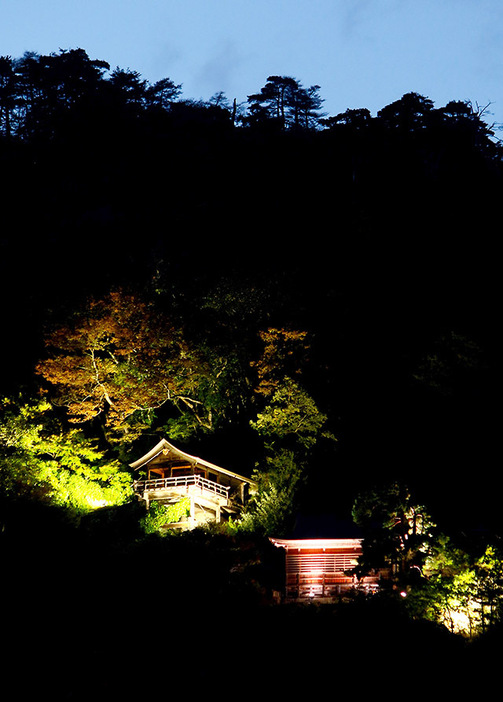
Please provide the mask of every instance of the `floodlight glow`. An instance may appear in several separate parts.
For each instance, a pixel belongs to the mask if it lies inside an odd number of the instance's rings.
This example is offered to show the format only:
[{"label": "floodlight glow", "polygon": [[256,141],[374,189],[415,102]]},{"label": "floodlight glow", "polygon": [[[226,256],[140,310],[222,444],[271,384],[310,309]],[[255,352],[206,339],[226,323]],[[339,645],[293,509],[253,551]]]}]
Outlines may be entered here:
[{"label": "floodlight glow", "polygon": [[90,507],[94,508],[95,509],[102,507],[107,506],[108,502],[106,500],[102,499],[100,500],[88,497],[86,497],[86,500]]}]

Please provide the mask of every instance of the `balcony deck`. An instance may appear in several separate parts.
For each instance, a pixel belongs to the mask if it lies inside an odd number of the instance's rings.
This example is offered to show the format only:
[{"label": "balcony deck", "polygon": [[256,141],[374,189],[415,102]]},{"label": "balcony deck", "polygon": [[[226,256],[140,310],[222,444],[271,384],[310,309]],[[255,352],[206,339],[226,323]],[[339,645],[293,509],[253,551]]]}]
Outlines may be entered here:
[{"label": "balcony deck", "polygon": [[155,500],[173,496],[196,496],[222,506],[226,506],[229,501],[229,493],[230,487],[221,485],[199,475],[187,475],[165,478],[142,480],[134,481],[133,486],[135,494]]}]

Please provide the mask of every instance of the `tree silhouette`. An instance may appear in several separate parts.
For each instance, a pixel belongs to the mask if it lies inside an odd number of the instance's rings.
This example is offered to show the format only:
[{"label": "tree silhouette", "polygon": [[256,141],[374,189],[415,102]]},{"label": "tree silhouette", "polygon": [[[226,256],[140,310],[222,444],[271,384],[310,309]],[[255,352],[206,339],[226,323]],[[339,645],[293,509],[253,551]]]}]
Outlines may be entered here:
[{"label": "tree silhouette", "polygon": [[413,92],[404,95],[401,99],[394,102],[378,111],[377,115],[381,121],[385,123],[388,127],[402,131],[409,132],[428,125],[428,117],[431,113],[433,109],[433,103],[430,99]]},{"label": "tree silhouette", "polygon": [[248,123],[259,123],[265,120],[274,120],[282,130],[302,127],[307,129],[316,126],[320,118],[319,110],[323,101],[319,94],[320,87],[315,85],[305,89],[297,79],[287,76],[268,76],[266,85],[262,87],[259,93],[248,96],[249,112]]},{"label": "tree silhouette", "polygon": [[0,56],[0,133],[4,134],[8,139],[11,135],[13,114],[16,104],[16,78],[13,61],[10,56]]},{"label": "tree silhouette", "polygon": [[164,78],[149,86],[146,90],[147,104],[157,106],[163,109],[167,109],[181,94],[182,88],[181,84],[177,85],[170,78]]}]

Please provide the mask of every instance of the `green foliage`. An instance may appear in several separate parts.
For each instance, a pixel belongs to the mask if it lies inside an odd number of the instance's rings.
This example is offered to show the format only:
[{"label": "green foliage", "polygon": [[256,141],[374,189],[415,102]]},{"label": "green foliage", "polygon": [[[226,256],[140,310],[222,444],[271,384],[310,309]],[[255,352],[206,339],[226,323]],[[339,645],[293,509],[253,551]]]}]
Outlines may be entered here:
[{"label": "green foliage", "polygon": [[122,504],[131,497],[131,477],[123,471],[118,461],[111,459],[97,447],[96,441],[86,438],[82,431],[74,428],[66,429],[54,415],[50,404],[43,400],[20,404],[7,397],[3,399],[0,426],[0,470],[2,489],[7,497],[24,495],[46,500],[53,504],[65,506],[76,512],[84,512],[99,506]]},{"label": "green foliage", "polygon": [[263,345],[261,356],[258,360],[251,363],[252,367],[256,370],[258,382],[255,392],[260,395],[267,397],[273,394],[286,377],[296,378],[302,374],[302,368],[305,364],[309,346],[306,340],[307,332],[287,329],[270,328],[265,331],[261,331],[259,335]]},{"label": "green foliage", "polygon": [[294,514],[299,489],[304,479],[304,466],[298,459],[293,451],[282,450],[276,454],[265,459],[265,465],[255,469],[253,477],[257,482],[258,488],[257,492],[250,501],[245,512],[237,523],[238,529],[244,531],[255,531],[263,533],[268,536],[282,536],[291,524]]},{"label": "green foliage", "polygon": [[287,442],[288,446],[295,445],[303,451],[310,450],[321,436],[334,438],[331,434],[322,431],[328,418],[318,408],[315,401],[299,381],[309,348],[307,341],[307,332],[271,328],[260,334],[263,345],[262,356],[251,365],[256,369],[258,383],[255,389],[256,394],[265,400],[264,406],[257,414],[256,420],[250,422],[251,427],[268,442]]},{"label": "green foliage", "polygon": [[240,375],[241,368],[232,353],[204,344],[186,340],[184,331],[179,324],[175,325],[151,303],[118,289],[99,299],[92,299],[62,326],[54,328],[46,335],[46,357],[37,364],[37,372],[45,382],[51,402],[66,408],[69,421],[78,424],[100,423],[109,443],[130,443],[155,424],[160,427],[174,440],[188,437],[199,431],[211,431],[231,414],[243,391]]},{"label": "green foliage", "polygon": [[258,485],[258,491],[240,523],[241,528],[262,531],[268,535],[282,536],[292,522],[300,489],[307,477],[308,455],[321,437],[334,439],[333,435],[323,429],[328,418],[318,408],[314,399],[300,383],[303,368],[306,363],[309,346],[306,332],[284,329],[271,328],[259,334],[264,346],[260,358],[251,364],[257,375],[256,396],[262,405],[250,425],[264,441],[265,457],[253,473]]},{"label": "green foliage", "polygon": [[286,377],[283,383],[276,388],[269,402],[262,412],[258,412],[256,421],[251,421],[251,425],[261,436],[280,439],[295,438],[304,449],[312,448],[316,443],[327,420],[327,416],[320,412],[313,398],[297,383],[290,378]]},{"label": "green foliage", "polygon": [[190,498],[186,497],[173,504],[166,505],[155,501],[151,504],[147,513],[141,520],[141,524],[146,534],[157,533],[167,524],[174,524],[187,517],[190,513]]},{"label": "green foliage", "polygon": [[364,529],[363,555],[356,570],[363,574],[373,567],[392,566],[395,586],[406,594],[405,606],[412,616],[441,624],[454,633],[472,637],[480,634],[500,620],[503,614],[503,556],[493,545],[487,545],[481,555],[474,556],[453,544],[450,538],[436,530],[426,508],[414,503],[408,490],[396,483],[383,489],[371,491],[359,497],[353,509],[354,520]]},{"label": "green foliage", "polygon": [[196,375],[194,392],[191,398],[186,398],[186,408],[179,405],[177,417],[172,417],[165,423],[165,432],[173,439],[179,438],[184,439],[198,432],[212,432],[233,421],[247,403],[250,392],[248,380],[244,372],[243,365],[234,349],[226,346],[201,342],[193,342],[192,361],[192,372]]},{"label": "green foliage", "polygon": [[463,610],[468,611],[468,605],[473,582],[469,556],[465,551],[454,546],[449,538],[442,534],[438,534],[437,538],[432,542],[422,572],[423,578],[415,583],[414,587],[409,589],[406,602],[409,612],[414,616],[437,622],[445,626],[455,634],[459,631],[460,622],[463,618],[460,614]]},{"label": "green foliage", "polygon": [[211,370],[198,352],[187,345],[181,332],[150,304],[118,289],[101,299],[90,299],[85,308],[78,310],[68,323],[52,330],[46,336],[46,357],[37,364],[37,372],[49,385],[52,401],[67,408],[70,421],[77,423],[86,423],[98,418],[107,429],[109,439],[130,440],[137,438],[142,418],[150,419],[152,414],[167,403],[178,412],[189,411],[202,424],[207,423],[204,405],[198,396],[200,383],[210,375]]},{"label": "green foliage", "polygon": [[412,577],[421,572],[434,534],[435,525],[425,506],[416,504],[407,488],[397,483],[393,483],[383,488],[371,490],[358,496],[353,507],[353,518],[356,524],[362,527],[364,534],[363,555],[360,559],[359,568],[363,573],[372,568],[392,566],[398,585],[404,585]]},{"label": "green foliage", "polygon": [[478,601],[480,614],[480,628],[484,629],[489,626],[502,619],[503,613],[503,555],[500,550],[489,544],[483,554],[475,561],[474,568],[476,580],[476,600]]},{"label": "green foliage", "polygon": [[501,620],[503,612],[503,562],[502,555],[493,545],[487,545],[481,555],[473,557],[459,548],[454,547],[448,538],[441,536],[427,559],[424,568],[424,579],[417,591],[411,590],[408,599],[413,612],[446,626],[451,632],[473,637],[479,635]]}]

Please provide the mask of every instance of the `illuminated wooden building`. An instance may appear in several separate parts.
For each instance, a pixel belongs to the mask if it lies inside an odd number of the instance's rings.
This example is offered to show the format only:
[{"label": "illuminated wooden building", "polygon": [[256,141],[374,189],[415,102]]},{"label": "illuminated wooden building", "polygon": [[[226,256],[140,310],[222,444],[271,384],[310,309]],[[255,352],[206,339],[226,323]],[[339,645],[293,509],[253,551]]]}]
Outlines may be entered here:
[{"label": "illuminated wooden building", "polygon": [[383,573],[368,576],[359,580],[349,572],[357,563],[358,556],[362,553],[361,538],[314,538],[312,539],[270,539],[274,545],[285,550],[285,601],[301,601],[310,599],[329,601],[337,599],[343,594],[355,589],[371,592],[377,589]]},{"label": "illuminated wooden building", "polygon": [[190,528],[209,521],[219,522],[229,516],[238,514],[256,488],[256,483],[252,480],[180,450],[164,439],[163,439],[146,454],[129,466],[136,471],[143,471],[145,478],[134,481],[133,485],[135,494],[146,503],[147,510],[152,501],[159,501],[169,506],[187,497],[190,501],[190,516],[185,522],[177,523],[177,527]]}]

